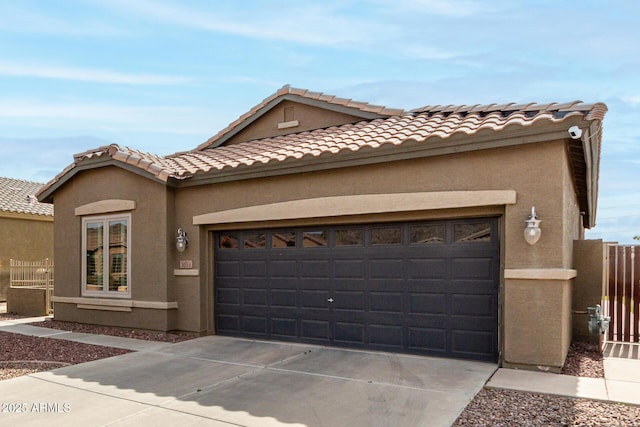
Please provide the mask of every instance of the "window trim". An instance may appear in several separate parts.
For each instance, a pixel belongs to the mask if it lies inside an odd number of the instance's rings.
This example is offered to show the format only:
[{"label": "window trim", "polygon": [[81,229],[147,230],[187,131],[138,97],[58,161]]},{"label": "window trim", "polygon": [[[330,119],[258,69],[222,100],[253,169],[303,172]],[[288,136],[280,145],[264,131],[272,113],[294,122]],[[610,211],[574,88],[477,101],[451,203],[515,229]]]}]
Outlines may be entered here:
[{"label": "window trim", "polygon": [[[131,298],[131,238],[132,234],[131,213],[119,213],[121,214],[106,215],[88,216],[82,218],[81,257],[81,296],[94,297],[123,298]],[[103,290],[97,291],[87,289],[87,258],[86,254],[87,236],[87,224],[90,222],[102,222],[105,232],[103,232],[103,247],[109,247],[109,240],[110,236],[108,222],[116,220],[125,220],[127,225],[126,248],[127,248],[126,255],[127,263],[126,268],[127,288],[126,292],[108,291],[108,283],[103,284]],[[111,269],[111,255],[107,249],[103,254],[103,268]],[[104,290],[104,285],[106,285],[107,290]]]}]

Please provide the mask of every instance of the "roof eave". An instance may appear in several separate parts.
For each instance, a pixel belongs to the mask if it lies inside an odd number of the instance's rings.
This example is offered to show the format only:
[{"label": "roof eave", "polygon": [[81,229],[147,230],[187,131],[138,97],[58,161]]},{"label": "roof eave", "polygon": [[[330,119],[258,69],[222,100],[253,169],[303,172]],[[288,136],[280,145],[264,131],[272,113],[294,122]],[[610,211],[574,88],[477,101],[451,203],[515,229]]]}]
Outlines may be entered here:
[{"label": "roof eave", "polygon": [[108,156],[98,156],[100,157],[88,158],[83,159],[69,167],[66,173],[56,178],[54,182],[43,187],[36,195],[39,202],[46,203],[54,203],[53,198],[54,193],[67,182],[80,172],[110,166],[114,166],[123,169],[164,185],[171,186],[175,186],[177,180],[169,178],[166,181],[147,171],[135,166],[112,158]]}]

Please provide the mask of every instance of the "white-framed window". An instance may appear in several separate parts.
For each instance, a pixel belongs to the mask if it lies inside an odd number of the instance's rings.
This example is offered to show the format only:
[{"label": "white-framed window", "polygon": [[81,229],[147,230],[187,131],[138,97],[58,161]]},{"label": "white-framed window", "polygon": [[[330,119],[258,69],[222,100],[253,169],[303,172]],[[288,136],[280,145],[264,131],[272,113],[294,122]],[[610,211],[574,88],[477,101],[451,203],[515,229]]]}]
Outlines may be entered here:
[{"label": "white-framed window", "polygon": [[130,297],[131,293],[130,270],[131,214],[123,214],[86,217],[82,219],[82,296]]}]

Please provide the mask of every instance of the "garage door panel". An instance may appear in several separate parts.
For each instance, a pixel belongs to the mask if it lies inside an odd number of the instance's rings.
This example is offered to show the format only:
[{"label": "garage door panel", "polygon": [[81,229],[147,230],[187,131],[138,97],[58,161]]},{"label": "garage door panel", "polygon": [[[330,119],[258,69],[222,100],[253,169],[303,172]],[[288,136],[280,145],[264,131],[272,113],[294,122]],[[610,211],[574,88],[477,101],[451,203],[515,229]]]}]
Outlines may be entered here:
[{"label": "garage door panel", "polygon": [[216,299],[219,304],[233,304],[235,305],[240,304],[240,292],[239,288],[218,288],[216,291]]},{"label": "garage door panel", "polygon": [[[272,260],[270,263],[270,278],[297,278],[297,260]],[[283,256],[286,254],[278,254]]]},{"label": "garage door panel", "polygon": [[300,321],[301,337],[303,338],[320,339],[325,340],[329,340],[329,332],[330,326],[329,321],[315,320],[307,320],[303,319]]},{"label": "garage door panel", "polygon": [[216,327],[219,332],[236,333],[240,333],[240,315],[224,314],[217,314],[216,319]]},{"label": "garage door panel", "polygon": [[319,278],[324,279],[329,276],[329,268],[330,264],[329,260],[301,260],[301,277],[306,278]]},{"label": "garage door panel", "polygon": [[239,277],[240,273],[240,263],[237,261],[217,261],[216,266],[215,273],[217,277],[222,278],[235,278]]},{"label": "garage door panel", "polygon": [[262,316],[248,316],[246,315],[242,317],[243,330],[245,333],[265,335],[267,334],[267,318]]},{"label": "garage door panel", "polygon": [[[500,247],[496,218],[347,226],[323,226],[282,230],[262,230],[226,232],[215,235],[214,272],[215,321],[216,332],[221,334],[320,344],[490,360],[497,360],[498,299]],[[220,239],[233,234],[242,247],[222,249]]]},{"label": "garage door panel", "polygon": [[403,338],[403,327],[401,326],[378,324],[369,324],[369,344],[380,346],[402,347],[404,339]]},{"label": "garage door panel", "polygon": [[453,331],[452,336],[452,351],[456,353],[469,355],[470,356],[479,356],[477,358],[482,358],[490,361],[496,351],[492,332],[466,331]]},{"label": "garage door panel", "polygon": [[304,289],[299,292],[300,298],[300,308],[307,308],[329,310],[328,304],[329,294],[327,290],[320,290]]},{"label": "garage door panel", "polygon": [[334,331],[334,340],[344,344],[360,346],[364,344],[365,338],[365,328],[363,324],[351,322],[335,322]]},{"label": "garage door panel", "polygon": [[261,260],[259,261],[247,261],[242,263],[240,267],[243,273],[243,277],[248,277],[246,278],[252,277],[263,278],[267,276],[267,264],[266,260]]},{"label": "garage door panel", "polygon": [[334,291],[332,297],[335,301],[331,302],[331,307],[335,310],[342,310],[358,312],[364,312],[365,308],[366,296],[365,292],[361,291]]},{"label": "garage door panel", "polygon": [[451,279],[483,279],[488,280],[493,278],[495,269],[494,266],[494,260],[491,258],[457,258],[451,260],[452,266],[451,267],[452,274]]},{"label": "garage door panel", "polygon": [[404,263],[402,259],[396,259],[392,260],[384,259],[371,259],[369,262],[370,279],[402,278],[404,275]]},{"label": "garage door panel", "polygon": [[410,349],[419,350],[424,350],[442,352],[446,352],[447,333],[445,329],[410,327],[408,329],[409,347]]},{"label": "garage door panel", "polygon": [[369,292],[369,308],[371,312],[403,313],[403,293],[390,291],[388,292]]},{"label": "garage door panel", "polygon": [[452,309],[451,311],[453,315],[460,316],[485,317],[494,318],[496,314],[494,311],[495,304],[494,303],[494,295],[452,295]]},{"label": "garage door panel", "polygon": [[298,321],[291,316],[296,314],[291,314],[285,317],[271,318],[271,335],[277,338],[286,338],[284,337],[296,338],[298,335]]},{"label": "garage door panel", "polygon": [[433,259],[409,259],[407,265],[407,273],[409,279],[446,279],[448,272],[448,266],[446,258],[435,258]]},{"label": "garage door panel", "polygon": [[271,306],[275,308],[293,307],[297,307],[297,297],[298,293],[296,290],[286,289],[271,289]]},{"label": "garage door panel", "polygon": [[446,308],[447,297],[445,293],[411,293],[409,296],[409,313],[414,314],[446,314]]},{"label": "garage door panel", "polygon": [[263,289],[245,289],[243,292],[243,304],[248,305],[267,306],[267,290]]},{"label": "garage door panel", "polygon": [[363,278],[365,274],[365,260],[342,260],[338,259],[333,261],[334,271],[334,278],[338,279],[345,278]]}]

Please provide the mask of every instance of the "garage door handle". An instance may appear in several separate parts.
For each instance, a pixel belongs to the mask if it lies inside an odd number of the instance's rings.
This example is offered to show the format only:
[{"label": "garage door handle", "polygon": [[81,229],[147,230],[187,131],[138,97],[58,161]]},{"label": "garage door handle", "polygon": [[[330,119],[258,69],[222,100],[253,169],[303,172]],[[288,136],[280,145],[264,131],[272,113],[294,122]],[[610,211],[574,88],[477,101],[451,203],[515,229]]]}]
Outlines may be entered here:
[{"label": "garage door handle", "polygon": [[334,301],[334,299],[333,298],[329,298],[326,300],[330,303],[333,303]]}]

